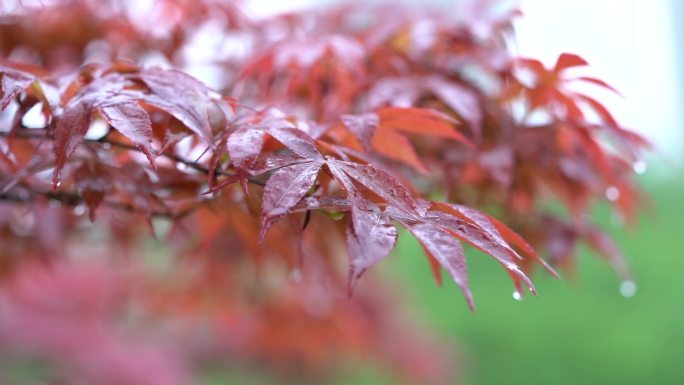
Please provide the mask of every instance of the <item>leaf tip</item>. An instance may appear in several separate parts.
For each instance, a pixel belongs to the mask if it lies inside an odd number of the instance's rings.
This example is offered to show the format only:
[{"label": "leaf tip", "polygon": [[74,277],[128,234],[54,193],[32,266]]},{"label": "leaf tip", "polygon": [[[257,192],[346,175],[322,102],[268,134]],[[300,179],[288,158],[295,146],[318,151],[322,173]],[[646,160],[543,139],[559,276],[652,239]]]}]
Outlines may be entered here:
[{"label": "leaf tip", "polygon": [[474,314],[476,313],[476,309],[473,296],[471,292],[469,290],[466,292],[464,292],[464,295],[468,306],[471,312]]},{"label": "leaf tip", "polygon": [[52,179],[52,184],[53,190],[57,190],[60,187],[61,183],[61,169],[59,168],[55,168]]},{"label": "leaf tip", "polygon": [[562,279],[562,278],[558,272],[550,265],[547,262],[540,258],[539,262],[546,271],[553,277],[557,279]]},{"label": "leaf tip", "polygon": [[250,197],[251,195],[248,186],[248,180],[247,176],[243,173],[241,173],[239,177],[239,180],[241,188],[245,197]]},{"label": "leaf tip", "polygon": [[262,244],[264,241],[267,233],[270,228],[275,221],[273,218],[269,217],[263,217],[261,223],[261,225],[257,240],[259,244]]},{"label": "leaf tip", "polygon": [[350,265],[348,276],[347,287],[347,295],[350,299],[353,295],[354,291],[359,279],[365,270],[361,269],[357,269]]}]

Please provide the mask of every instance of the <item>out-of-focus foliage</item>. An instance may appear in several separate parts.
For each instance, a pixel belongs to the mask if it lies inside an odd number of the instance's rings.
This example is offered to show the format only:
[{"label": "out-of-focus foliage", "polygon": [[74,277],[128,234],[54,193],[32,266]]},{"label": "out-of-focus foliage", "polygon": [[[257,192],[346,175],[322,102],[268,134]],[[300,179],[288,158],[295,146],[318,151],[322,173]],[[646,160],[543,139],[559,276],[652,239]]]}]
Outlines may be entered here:
[{"label": "out-of-focus foliage", "polygon": [[[0,356],[43,368],[54,381],[146,384],[185,383],[205,368],[224,361],[262,367],[311,384],[339,369],[339,360],[366,356],[397,367],[407,382],[443,383],[452,377],[450,352],[409,332],[389,288],[371,280],[349,298],[361,276],[391,252],[403,227],[420,242],[438,283],[444,268],[474,309],[462,241],[495,258],[513,280],[517,297],[536,289],[529,277],[536,264],[556,273],[535,249],[549,255],[551,263],[572,270],[577,244],[582,240],[606,257],[625,280],[630,274],[615,243],[585,216],[593,203],[607,197],[618,214],[630,219],[639,198],[631,176],[646,141],[625,128],[595,99],[572,90],[573,81],[612,89],[598,78],[569,76],[570,70],[587,64],[578,56],[564,53],[551,69],[532,59],[512,57],[506,46],[515,12],[483,2],[462,10],[426,10],[392,6],[353,6],[252,20],[236,2],[171,0],[146,3],[73,0],[22,5],[0,16],[0,201],[0,260],[3,301],[0,305]],[[145,249],[153,235],[165,241],[165,257]],[[199,67],[215,75],[206,84],[189,75]],[[568,210],[565,216],[548,208],[554,199]]]}]

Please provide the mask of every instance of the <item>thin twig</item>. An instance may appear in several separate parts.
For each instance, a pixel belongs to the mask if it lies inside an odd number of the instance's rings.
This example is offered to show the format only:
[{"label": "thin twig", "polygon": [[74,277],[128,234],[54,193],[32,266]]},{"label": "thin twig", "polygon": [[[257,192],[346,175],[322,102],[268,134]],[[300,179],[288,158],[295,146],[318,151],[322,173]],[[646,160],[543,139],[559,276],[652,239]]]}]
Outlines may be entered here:
[{"label": "thin twig", "polygon": [[[24,139],[44,139],[55,140],[54,135],[43,132],[33,132],[25,130],[19,130],[14,132],[0,132],[0,137],[8,137]],[[207,167],[177,155],[164,152],[157,155],[181,164],[196,171],[209,175],[211,171]],[[106,136],[96,139],[92,139],[84,138],[83,143],[100,144],[105,144],[122,149],[142,153],[141,149],[134,145],[111,140]],[[222,169],[218,168],[214,172],[214,174],[229,177],[235,175]],[[265,186],[264,182],[255,178],[247,178],[249,183],[261,186]]]},{"label": "thin twig", "polygon": [[[82,196],[77,192],[40,190],[27,186],[16,186],[0,192],[0,201],[7,201],[17,203],[30,203],[35,202],[35,197],[40,196],[49,200],[58,202],[64,206],[75,207],[85,203]],[[201,202],[178,213],[173,213],[169,211],[147,211],[125,203],[105,200],[100,205],[133,213],[145,214],[154,217],[162,217],[174,219],[179,219],[187,215],[204,202]],[[24,128],[10,132],[0,132],[0,137],[23,139],[55,140],[54,135],[44,131],[28,130]],[[104,136],[98,139],[84,139],[83,142],[93,145],[106,145],[130,151],[142,153],[141,149],[134,145],[115,141]],[[183,164],[189,168],[210,176],[209,168],[175,154],[162,153],[157,155],[178,163]],[[234,177],[234,175],[222,169],[216,168],[213,174],[228,177]],[[263,181],[253,178],[247,178],[248,182],[261,186],[266,185]],[[11,192],[17,188],[27,190],[29,195],[22,195]]]},{"label": "thin twig", "polygon": [[[0,201],[4,201],[22,204],[29,204],[36,201],[35,196],[41,196],[49,200],[57,202],[65,206],[74,207],[84,204],[84,200],[81,195],[75,192],[59,191],[44,191],[33,189],[28,189],[32,195],[22,195],[10,192],[0,193]],[[101,204],[101,206],[132,213],[145,214],[151,217],[167,218],[174,219],[181,219],[189,214],[203,202],[183,210],[177,213],[173,213],[169,211],[148,211],[140,209],[132,205],[120,202],[110,201],[104,200]]]}]

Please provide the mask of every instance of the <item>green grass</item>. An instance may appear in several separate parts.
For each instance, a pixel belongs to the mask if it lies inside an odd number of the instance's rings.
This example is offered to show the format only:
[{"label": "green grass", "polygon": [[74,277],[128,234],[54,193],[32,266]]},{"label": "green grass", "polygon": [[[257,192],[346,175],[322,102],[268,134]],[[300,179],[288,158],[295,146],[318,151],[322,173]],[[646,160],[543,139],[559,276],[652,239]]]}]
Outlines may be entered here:
[{"label": "green grass", "polygon": [[[474,250],[468,250],[471,283],[476,300],[477,314],[470,313],[455,286],[450,283],[439,289],[434,283],[419,246],[409,235],[401,237],[397,252],[389,263],[391,274],[407,284],[408,303],[427,318],[428,323],[447,339],[452,339],[466,361],[461,363],[463,383],[476,385],[555,384],[684,384],[684,279],[680,276],[684,271],[684,253],[681,248],[684,237],[684,184],[660,181],[646,183],[654,203],[653,212],[643,215],[638,227],[633,229],[609,228],[624,251],[636,277],[638,289],[634,298],[623,298],[619,293],[619,280],[605,262],[585,251],[581,253],[577,281],[556,280],[539,272],[535,277],[541,298],[529,296],[519,302],[512,299],[512,287],[505,273],[493,260]],[[606,210],[598,210],[596,218],[604,224],[609,223]]]}]

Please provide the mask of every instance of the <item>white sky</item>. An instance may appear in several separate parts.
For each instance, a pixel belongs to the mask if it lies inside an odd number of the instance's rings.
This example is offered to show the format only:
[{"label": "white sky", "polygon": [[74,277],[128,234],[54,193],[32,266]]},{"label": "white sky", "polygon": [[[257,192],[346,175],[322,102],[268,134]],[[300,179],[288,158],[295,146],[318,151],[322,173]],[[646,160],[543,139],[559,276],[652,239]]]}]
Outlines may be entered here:
[{"label": "white sky", "polygon": [[676,52],[677,44],[672,5],[674,0],[522,0],[523,17],[516,26],[520,54],[539,58],[547,63],[551,62],[562,52],[566,51],[580,54],[590,63],[589,73],[605,80],[616,87],[624,96],[624,100],[608,95],[602,98],[622,123],[641,132],[654,141],[659,150],[672,160],[681,160],[684,152],[684,128],[681,71],[677,64]]},{"label": "white sky", "polygon": [[[675,48],[677,43],[672,4],[678,0],[520,0],[524,16],[516,24],[518,51],[521,55],[539,58],[550,64],[562,52],[575,52],[588,60],[591,66],[584,74],[600,77],[621,91],[624,99],[608,94],[597,95],[615,114],[621,123],[646,135],[668,159],[679,161],[684,157],[684,92],[681,88],[684,73],[678,68]],[[252,0],[252,11],[261,14],[305,7],[310,4],[320,4],[321,0]],[[448,3],[448,0],[422,0],[433,2]],[[679,15],[678,20],[684,23],[684,15]]]}]

